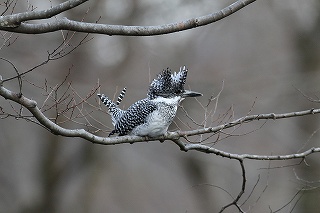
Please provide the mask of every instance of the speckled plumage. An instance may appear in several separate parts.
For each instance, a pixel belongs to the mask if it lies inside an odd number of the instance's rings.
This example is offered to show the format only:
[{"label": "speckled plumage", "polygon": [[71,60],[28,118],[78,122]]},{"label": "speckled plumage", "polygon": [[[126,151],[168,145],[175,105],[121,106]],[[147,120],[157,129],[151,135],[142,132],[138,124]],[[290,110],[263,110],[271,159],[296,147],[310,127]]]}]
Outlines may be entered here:
[{"label": "speckled plumage", "polygon": [[162,71],[152,82],[149,87],[147,98],[140,100],[133,104],[126,110],[122,110],[118,106],[125,94],[126,88],[123,90],[119,96],[116,104],[112,102],[109,98],[102,94],[98,94],[99,97],[104,104],[108,107],[108,111],[111,116],[113,124],[115,128],[108,136],[118,133],[120,136],[129,134],[132,135],[157,137],[165,134],[169,126],[172,122],[176,114],[179,103],[185,97],[192,97],[199,96],[202,94],[184,90],[184,83],[185,85],[188,70],[183,65],[178,73],[171,73],[171,70],[168,68]]},{"label": "speckled plumage", "polygon": [[157,79],[154,79],[151,84],[149,88],[148,94],[148,98],[152,100],[159,96],[167,97],[171,96],[172,97],[181,95],[184,91],[184,85],[186,81],[187,73],[188,71],[184,65],[177,74],[176,72],[172,73],[171,74],[171,70],[169,68],[165,69],[158,75]]}]

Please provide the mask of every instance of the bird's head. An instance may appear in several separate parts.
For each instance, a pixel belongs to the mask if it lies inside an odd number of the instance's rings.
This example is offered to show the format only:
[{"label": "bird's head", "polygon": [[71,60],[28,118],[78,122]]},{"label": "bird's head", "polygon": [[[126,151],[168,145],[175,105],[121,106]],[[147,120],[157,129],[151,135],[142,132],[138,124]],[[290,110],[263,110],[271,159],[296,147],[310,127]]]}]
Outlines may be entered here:
[{"label": "bird's head", "polygon": [[159,97],[168,98],[180,97],[182,101],[185,97],[193,97],[202,96],[202,94],[200,93],[184,89],[184,86],[186,82],[187,72],[188,74],[188,70],[185,65],[184,67],[180,67],[180,71],[178,73],[174,72],[173,74],[169,68],[165,69],[159,74],[158,75],[156,79],[154,79],[150,85],[148,93],[148,98],[152,100]]}]

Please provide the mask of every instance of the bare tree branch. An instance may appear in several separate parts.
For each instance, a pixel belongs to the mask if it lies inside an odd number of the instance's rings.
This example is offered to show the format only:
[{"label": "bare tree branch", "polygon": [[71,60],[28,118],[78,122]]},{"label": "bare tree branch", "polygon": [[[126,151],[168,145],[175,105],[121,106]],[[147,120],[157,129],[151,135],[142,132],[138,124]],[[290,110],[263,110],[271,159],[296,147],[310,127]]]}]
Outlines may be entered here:
[{"label": "bare tree branch", "polygon": [[216,155],[242,161],[243,159],[262,160],[284,160],[300,158],[304,158],[309,155],[316,152],[320,152],[320,147],[316,148],[311,148],[306,151],[294,154],[282,155],[262,155],[240,154],[233,154],[199,143],[195,144],[185,143],[179,139],[189,136],[207,133],[216,133],[223,129],[225,129],[251,121],[265,119],[263,120],[272,119],[276,120],[285,118],[302,116],[320,113],[320,109],[314,109],[302,111],[279,114],[269,113],[271,114],[263,114],[247,116],[238,119],[225,124],[214,127],[210,127],[202,129],[187,131],[168,132],[167,135],[156,138],[151,138],[135,136],[107,137],[103,137],[97,136],[83,129],[67,129],[60,126],[53,122],[44,115],[38,107],[35,101],[27,98],[19,93],[15,93],[5,88],[3,85],[2,79],[0,77],[0,96],[13,101],[25,107],[35,118],[38,122],[55,134],[67,137],[79,137],[91,142],[94,143],[106,145],[113,145],[117,144],[143,142],[161,140],[159,141],[170,140],[179,146],[181,150],[185,151],[194,150],[206,153],[212,153]]},{"label": "bare tree branch", "polygon": [[219,212],[221,213],[222,212],[227,208],[233,205],[234,205],[238,208],[239,212],[244,213],[244,212],[241,208],[241,207],[238,203],[238,202],[244,193],[245,191],[247,178],[246,180],[246,171],[244,165],[244,163],[242,159],[240,159],[239,162],[241,167],[242,177],[242,185],[241,190],[236,198],[231,203],[224,206],[223,206]]},{"label": "bare tree branch", "polygon": [[[15,69],[16,75],[12,77],[6,78],[8,79],[3,79],[2,82],[4,82],[12,80],[18,78],[18,81],[22,77],[29,73],[46,64],[50,62],[51,61],[57,60],[64,57],[72,52],[80,46],[87,42],[91,40],[92,38],[87,39],[89,35],[90,34],[85,34],[82,39],[75,45],[74,46],[70,44],[71,39],[70,39],[66,41],[64,40],[58,47],[53,50],[49,52],[48,50],[47,54],[47,58],[45,60],[29,69],[20,73],[19,73],[12,62],[10,63],[13,67]],[[0,58],[0,60],[3,60],[8,62],[10,61],[4,58]],[[20,85],[20,89],[21,91],[21,87]],[[73,35],[70,36],[73,37]]]},{"label": "bare tree branch", "polygon": [[189,131],[186,132],[185,135],[190,136],[195,135],[208,133],[217,132],[221,130],[230,128],[236,126],[240,124],[249,122],[255,120],[267,120],[271,119],[274,120],[286,118],[302,116],[309,114],[316,114],[320,113],[320,109],[316,109],[312,108],[313,109],[298,112],[294,112],[279,114],[272,113],[266,114],[248,115],[227,123],[214,127],[208,127],[206,128]]},{"label": "bare tree branch", "polygon": [[234,13],[257,0],[239,0],[217,12],[203,16],[186,20],[179,22],[155,26],[134,26],[112,25],[82,22],[71,20],[67,18],[57,19],[51,22],[43,23],[25,23],[25,21],[34,20],[47,19],[68,10],[78,6],[89,0],[70,0],[49,9],[40,11],[34,11],[15,14],[0,17],[0,30],[8,31],[12,32],[30,34],[38,34],[52,32],[62,30],[67,30],[81,32],[100,34],[113,35],[138,36],[148,36],[166,34],[182,31],[210,24],[220,20]]},{"label": "bare tree branch", "polygon": [[69,0],[49,9],[38,11],[31,11],[20,13],[10,15],[2,16],[0,20],[0,26],[4,28],[16,28],[20,26],[22,22],[27,21],[34,20],[47,19],[78,6],[89,0]]}]

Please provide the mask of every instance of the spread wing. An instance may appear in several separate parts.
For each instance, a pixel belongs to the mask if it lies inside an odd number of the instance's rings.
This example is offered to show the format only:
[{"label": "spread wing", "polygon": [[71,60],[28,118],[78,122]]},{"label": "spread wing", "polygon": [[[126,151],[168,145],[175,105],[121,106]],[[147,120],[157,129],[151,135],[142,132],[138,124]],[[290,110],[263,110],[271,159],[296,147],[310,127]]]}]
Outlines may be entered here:
[{"label": "spread wing", "polygon": [[109,134],[112,135],[115,133],[119,133],[119,136],[126,135],[130,132],[136,127],[146,122],[146,120],[147,116],[155,110],[156,110],[156,105],[146,98],[135,103],[128,108],[123,114],[115,126],[115,130],[114,130]]}]

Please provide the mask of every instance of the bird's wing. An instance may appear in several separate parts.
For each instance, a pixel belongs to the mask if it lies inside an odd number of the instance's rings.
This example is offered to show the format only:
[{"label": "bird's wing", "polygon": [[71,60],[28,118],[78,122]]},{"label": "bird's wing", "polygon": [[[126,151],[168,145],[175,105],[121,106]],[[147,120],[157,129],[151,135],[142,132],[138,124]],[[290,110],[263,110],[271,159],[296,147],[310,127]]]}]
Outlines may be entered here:
[{"label": "bird's wing", "polygon": [[135,103],[128,108],[123,114],[120,119],[116,124],[113,133],[119,133],[120,136],[128,134],[131,131],[136,127],[146,122],[146,120],[147,116],[155,110],[156,110],[156,105],[146,98]]}]

